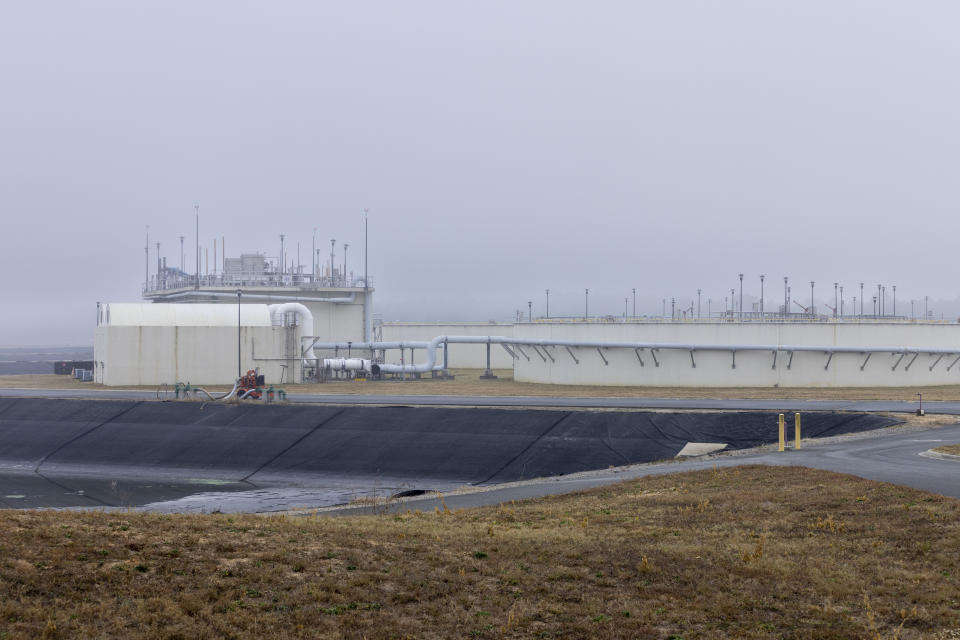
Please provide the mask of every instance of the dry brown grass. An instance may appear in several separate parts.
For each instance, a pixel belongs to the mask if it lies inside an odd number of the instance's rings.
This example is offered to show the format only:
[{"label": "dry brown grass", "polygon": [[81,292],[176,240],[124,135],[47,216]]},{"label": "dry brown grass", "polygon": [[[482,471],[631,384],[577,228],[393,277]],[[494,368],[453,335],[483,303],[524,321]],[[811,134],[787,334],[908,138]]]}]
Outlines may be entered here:
[{"label": "dry brown grass", "polygon": [[82,383],[70,376],[49,374],[23,374],[21,375],[0,375],[0,387],[5,388],[75,389],[84,388],[106,388],[101,385],[94,385],[90,383]]},{"label": "dry brown grass", "polygon": [[954,445],[949,445],[938,447],[932,450],[937,452],[960,456],[960,444],[952,444]]},{"label": "dry brown grass", "polygon": [[945,637],[960,626],[960,501],[896,486],[802,468],[743,467],[646,478],[588,492],[478,510],[342,518],[155,515],[127,513],[0,512],[0,638],[73,637],[194,638],[202,637],[533,638],[573,637],[728,638],[894,638]]},{"label": "dry brown grass", "polygon": [[[291,393],[417,395],[537,396],[560,397],[629,397],[792,399],[917,401],[917,392],[922,392],[925,401],[955,401],[960,399],[960,385],[928,387],[830,388],[701,388],[558,385],[516,382],[512,378],[512,370],[497,370],[498,380],[480,380],[481,371],[473,369],[452,370],[455,380],[442,380],[425,377],[419,380],[353,381],[337,381],[321,384],[281,385]],[[41,375],[18,375],[14,376],[0,376],[0,387],[86,389],[137,389],[154,391],[156,387],[111,387],[79,382],[67,376]],[[208,386],[209,391],[226,390],[230,387]]]}]

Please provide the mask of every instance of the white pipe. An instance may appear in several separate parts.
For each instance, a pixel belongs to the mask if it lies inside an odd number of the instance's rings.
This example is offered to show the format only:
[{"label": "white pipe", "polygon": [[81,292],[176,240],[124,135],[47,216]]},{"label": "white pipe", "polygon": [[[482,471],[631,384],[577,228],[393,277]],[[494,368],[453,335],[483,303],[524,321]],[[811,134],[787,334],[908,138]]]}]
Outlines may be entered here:
[{"label": "white pipe", "polygon": [[322,360],[322,366],[326,369],[331,369],[337,371],[370,371],[372,362],[368,359],[350,358],[327,358]]},{"label": "white pipe", "polygon": [[[275,326],[282,324],[284,313],[291,312],[299,315],[304,332],[308,329],[312,332],[314,328],[313,316],[309,309],[303,304],[298,302],[288,302],[288,303],[269,305],[268,310],[270,314],[272,324]],[[316,357],[311,345],[301,351],[301,355],[306,365],[312,365]],[[301,336],[301,341],[308,339],[304,336]]]},{"label": "white pipe", "polygon": [[841,347],[830,345],[817,346],[811,345],[706,344],[688,343],[611,342],[513,338],[502,336],[438,336],[429,342],[321,343],[315,339],[310,346],[322,349],[346,348],[373,349],[394,349],[411,348],[426,349],[426,361],[420,364],[401,365],[387,364],[380,365],[380,370],[389,373],[425,373],[442,367],[436,365],[436,349],[441,344],[504,344],[593,348],[613,348],[712,351],[758,351],[844,353],[897,353],[960,354],[960,348],[950,349],[894,346],[857,346]]},{"label": "white pipe", "polygon": [[239,384],[238,380],[234,385],[232,390],[220,396],[215,397],[211,394],[205,389],[201,387],[194,387],[194,394],[195,396],[201,392],[207,396],[211,401],[217,401],[227,399],[233,395]]},{"label": "white pipe", "polygon": [[240,379],[238,379],[235,383],[231,391],[217,399],[220,400],[226,400],[231,398],[236,392],[239,387]]},{"label": "white pipe", "polygon": [[[320,342],[318,338],[314,338],[310,345],[311,348],[328,349],[363,349],[361,350],[374,349],[378,350],[385,349],[427,349],[432,341],[399,341],[377,342]],[[456,335],[450,339],[452,343],[456,337]]]}]

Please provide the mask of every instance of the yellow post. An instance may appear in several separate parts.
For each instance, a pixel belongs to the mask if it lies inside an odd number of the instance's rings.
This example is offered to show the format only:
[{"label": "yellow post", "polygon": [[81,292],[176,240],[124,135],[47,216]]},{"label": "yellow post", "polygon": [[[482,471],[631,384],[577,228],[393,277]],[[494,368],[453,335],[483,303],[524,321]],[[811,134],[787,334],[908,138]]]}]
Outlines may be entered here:
[{"label": "yellow post", "polygon": [[784,414],[779,414],[778,422],[779,426],[779,451],[785,451],[785,427]]},{"label": "yellow post", "polygon": [[795,449],[801,449],[801,415],[798,411],[795,415]]}]

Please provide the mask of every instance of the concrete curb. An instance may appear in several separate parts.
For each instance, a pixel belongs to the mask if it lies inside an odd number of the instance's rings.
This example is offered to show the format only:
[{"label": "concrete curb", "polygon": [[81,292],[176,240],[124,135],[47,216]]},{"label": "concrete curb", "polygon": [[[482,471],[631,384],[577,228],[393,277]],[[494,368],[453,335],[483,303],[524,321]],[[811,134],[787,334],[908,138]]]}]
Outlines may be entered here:
[{"label": "concrete curb", "polygon": [[929,458],[936,459],[952,461],[960,461],[960,455],[956,455],[952,454],[937,452],[931,449],[920,453],[918,455]]}]

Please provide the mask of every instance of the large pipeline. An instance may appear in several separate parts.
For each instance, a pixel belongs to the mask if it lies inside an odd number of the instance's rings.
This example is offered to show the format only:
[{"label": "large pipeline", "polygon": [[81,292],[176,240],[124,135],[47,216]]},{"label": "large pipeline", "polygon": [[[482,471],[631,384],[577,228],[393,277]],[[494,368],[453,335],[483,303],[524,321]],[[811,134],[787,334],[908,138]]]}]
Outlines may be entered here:
[{"label": "large pipeline", "polygon": [[960,361],[960,348],[951,349],[895,346],[845,346],[729,344],[625,342],[583,341],[520,338],[501,336],[447,336],[443,335],[428,341],[375,342],[324,342],[314,339],[309,348],[332,349],[426,349],[426,360],[418,364],[379,364],[380,371],[387,373],[423,373],[442,369],[443,365],[436,365],[436,351],[441,344],[492,344],[540,347],[567,347],[601,349],[618,348],[640,350],[724,351],[729,352],[745,351],[796,352],[818,352],[828,354],[850,353],[863,354],[877,353],[912,354],[957,355]]}]

